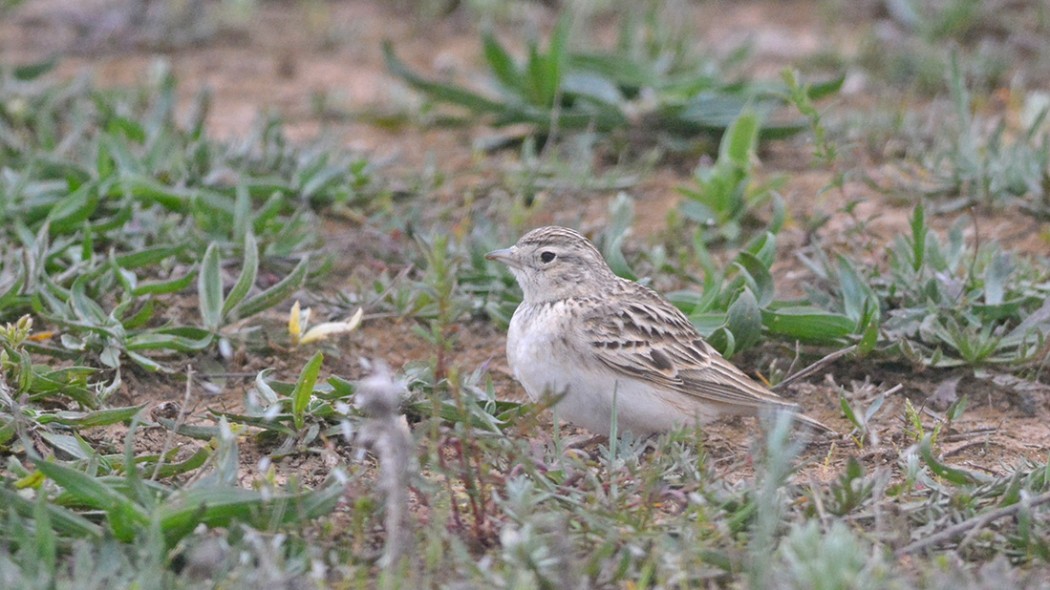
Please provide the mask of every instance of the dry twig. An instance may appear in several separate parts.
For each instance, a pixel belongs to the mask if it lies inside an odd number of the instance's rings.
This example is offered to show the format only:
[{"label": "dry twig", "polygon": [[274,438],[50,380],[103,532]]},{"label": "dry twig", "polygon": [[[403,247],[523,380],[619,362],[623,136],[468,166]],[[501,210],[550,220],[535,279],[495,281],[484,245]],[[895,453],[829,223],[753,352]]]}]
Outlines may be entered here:
[{"label": "dry twig", "polygon": [[400,570],[403,560],[410,552],[412,536],[409,518],[409,479],[412,473],[413,453],[413,440],[404,417],[399,412],[401,398],[405,388],[403,384],[395,381],[385,363],[378,362],[369,377],[359,382],[355,396],[355,405],[369,417],[360,434],[361,442],[371,447],[378,457],[380,466],[379,489],[385,499],[385,526],[387,537],[380,565],[395,574]]},{"label": "dry twig", "polygon": [[959,523],[927,537],[915,541],[895,552],[897,557],[913,553],[933,545],[950,540],[969,531],[966,539],[971,539],[976,532],[993,521],[1015,514],[1025,508],[1032,508],[1050,501],[1050,491],[1034,497],[1027,501],[1023,501],[979,515]]}]

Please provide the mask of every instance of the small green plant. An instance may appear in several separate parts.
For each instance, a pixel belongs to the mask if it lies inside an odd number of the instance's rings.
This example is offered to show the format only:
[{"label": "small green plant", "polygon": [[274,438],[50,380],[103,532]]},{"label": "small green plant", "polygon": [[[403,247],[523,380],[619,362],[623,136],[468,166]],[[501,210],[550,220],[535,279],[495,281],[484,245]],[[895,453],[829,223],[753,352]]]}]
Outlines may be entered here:
[{"label": "small green plant", "polygon": [[246,408],[244,413],[216,412],[215,415],[235,424],[248,427],[257,433],[257,438],[277,445],[269,456],[280,457],[306,450],[319,441],[335,438],[348,438],[356,422],[356,415],[350,406],[355,388],[351,382],[337,376],[332,376],[322,383],[318,381],[324,358],[322,352],[317,352],[305,363],[295,382],[283,382],[270,378],[270,369],[258,373],[246,398]]},{"label": "small green plant", "polygon": [[813,101],[809,87],[799,81],[799,72],[792,69],[786,69],[782,72],[781,77],[787,89],[787,101],[794,106],[808,121],[814,140],[813,156],[816,163],[834,171],[833,177],[829,184],[829,188],[843,189],[845,181],[845,174],[840,170],[838,148],[834,142],[829,138],[827,130],[822,120],[822,116]]},{"label": "small green plant", "polygon": [[[19,173],[4,175],[0,183],[5,203],[0,209],[5,245],[0,252],[0,320],[28,312],[60,331],[53,342],[33,346],[33,351],[119,370],[127,359],[147,370],[169,369],[169,360],[206,350],[217,343],[227,353],[239,322],[281,303],[305,282],[310,251],[317,247],[309,204],[349,203],[360,192],[372,191],[365,167],[322,149],[297,150],[288,146],[277,120],[265,120],[244,143],[223,144],[207,137],[203,124],[210,100],[208,93],[198,95],[187,126],[175,124],[175,79],[163,68],[149,92],[138,94],[96,90],[89,85],[48,83],[39,79],[52,64],[44,64],[21,76],[37,83],[28,87],[0,77],[0,104],[23,104],[25,109],[8,115],[0,141],[5,164]],[[196,281],[200,320],[164,318],[163,310]],[[242,267],[228,292],[225,288],[223,258],[232,252]],[[260,271],[272,272],[287,269],[287,276],[267,289],[255,285]],[[347,185],[341,179],[348,173],[354,180]]]},{"label": "small green plant", "polygon": [[950,66],[949,88],[954,109],[951,127],[942,135],[947,142],[932,148],[933,157],[924,164],[940,182],[936,192],[958,196],[963,204],[976,203],[1005,207],[1016,205],[1037,215],[1045,215],[1049,210],[1047,196],[1050,192],[1050,132],[1044,131],[1049,107],[1045,106],[1024,122],[1025,127],[1016,134],[1008,130],[1005,120],[999,122],[991,133],[986,132],[987,123],[975,114],[973,102],[957,56],[953,54]]},{"label": "small green plant", "polygon": [[259,264],[259,254],[256,240],[252,232],[247,231],[243,247],[244,257],[240,265],[241,271],[235,283],[228,293],[223,293],[222,266],[218,244],[210,244],[203,256],[197,284],[201,318],[204,329],[217,333],[221,327],[235,320],[247,318],[284,301],[301,286],[306,277],[309,257],[303,257],[290,274],[266,290],[248,297],[255,285]]},{"label": "small green plant", "polygon": [[889,250],[887,270],[874,269],[862,275],[857,264],[842,256],[835,266],[827,258],[803,259],[825,283],[825,287],[808,289],[810,298],[823,307],[842,306],[849,317],[872,318],[864,332],[868,350],[878,348],[882,355],[901,356],[918,364],[939,367],[993,364],[1021,364],[1038,358],[1050,333],[1050,320],[1040,311],[1048,295],[1047,271],[1044,265],[1004,252],[994,243],[966,246],[962,232],[963,218],[951,228],[946,241],[930,230],[925,219],[925,208],[920,204],[913,212],[910,235],[897,237]]},{"label": "small green plant", "polygon": [[419,327],[416,332],[434,347],[434,378],[438,384],[448,375],[448,357],[455,345],[455,331],[452,324],[464,314],[463,298],[458,296],[457,275],[458,265],[461,260],[454,252],[447,235],[437,233],[429,243],[420,242],[426,261],[426,273],[419,285],[424,295],[426,303],[418,312],[421,317],[429,318],[427,328]]},{"label": "small green plant", "polygon": [[825,531],[815,520],[792,527],[780,546],[777,556],[782,568],[778,570],[778,582],[789,588],[807,588],[827,590],[852,588],[860,590],[893,587],[894,577],[892,569],[877,552],[873,552],[864,540],[842,521],[835,519]]},{"label": "small green plant", "polygon": [[[39,500],[29,500],[5,486],[0,489],[4,504],[3,514],[17,514],[28,517],[39,511],[39,506],[46,506],[48,517],[44,522],[63,538],[99,538],[107,534],[127,544],[148,538],[156,526],[167,547],[171,547],[201,524],[213,527],[226,526],[235,521],[247,522],[257,527],[273,527],[302,521],[329,512],[342,494],[343,485],[335,480],[324,487],[310,491],[250,490],[237,485],[237,449],[233,434],[225,426],[212,459],[212,471],[191,485],[175,487],[144,479],[133,452],[134,426],[128,433],[122,474],[99,475],[96,461],[86,462],[86,470],[53,459],[33,458],[33,470],[25,473],[22,480],[30,483]],[[88,517],[100,517],[97,523]]]},{"label": "small green plant", "polygon": [[57,369],[35,361],[28,347],[31,343],[33,321],[30,316],[24,316],[15,323],[0,329],[0,450],[23,453],[32,447],[32,439],[40,440],[49,448],[86,461],[92,455],[91,446],[77,434],[79,429],[105,426],[128,421],[141,410],[141,406],[102,408],[105,399],[119,384],[119,380],[108,384],[91,381],[98,376],[94,368],[73,366]]},{"label": "small green plant", "polygon": [[864,448],[865,441],[877,446],[878,442],[877,434],[871,429],[872,420],[882,407],[889,392],[881,394],[861,412],[859,407],[846,396],[841,389],[839,395],[840,408],[842,413],[855,429],[851,437],[858,448]]},{"label": "small green plant", "polygon": [[716,162],[710,166],[700,166],[694,174],[694,187],[682,187],[678,189],[686,198],[678,208],[685,217],[701,225],[700,234],[707,243],[722,239],[734,244],[743,238],[744,224],[753,222],[752,216],[754,209],[772,203],[775,216],[768,231],[777,234],[784,221],[785,213],[783,201],[776,192],[783,179],[776,180],[764,185],[757,185],[752,176],[753,162],[758,144],[760,121],[757,113],[745,111],[733,121],[722,137]]},{"label": "small green plant", "polygon": [[[391,42],[383,45],[388,70],[434,100],[458,106],[477,116],[491,117],[496,125],[530,124],[538,135],[549,136],[560,130],[590,129],[605,133],[621,129],[633,129],[643,133],[694,136],[701,133],[721,134],[747,108],[766,116],[784,102],[776,85],[756,83],[731,83],[701,71],[669,72],[656,57],[627,53],[624,43],[621,50],[609,53],[578,53],[569,48],[570,19],[564,15],[552,31],[547,50],[541,50],[536,42],[530,43],[525,61],[519,64],[491,33],[483,35],[484,55],[502,96],[493,98],[453,84],[432,81],[414,72],[396,57]],[[774,124],[767,121],[762,130],[764,137],[781,137],[799,132],[804,128],[796,123]],[[809,87],[810,96],[815,99],[837,91],[843,80],[839,79]],[[655,100],[645,96],[655,92]]]},{"label": "small green plant", "polygon": [[850,457],[845,470],[838,480],[831,485],[829,501],[825,504],[829,512],[837,516],[844,516],[859,508],[872,497],[875,485],[873,479],[865,476],[863,467],[854,457]]},{"label": "small green plant", "polygon": [[716,266],[701,237],[695,238],[694,247],[704,272],[703,294],[686,291],[672,293],[668,296],[693,322],[715,347],[727,356],[756,344],[765,330],[775,337],[817,344],[840,345],[859,336],[857,323],[847,315],[814,305],[804,300],[777,300],[771,270],[776,254],[776,235],[769,231],[749,242],[723,270]]}]

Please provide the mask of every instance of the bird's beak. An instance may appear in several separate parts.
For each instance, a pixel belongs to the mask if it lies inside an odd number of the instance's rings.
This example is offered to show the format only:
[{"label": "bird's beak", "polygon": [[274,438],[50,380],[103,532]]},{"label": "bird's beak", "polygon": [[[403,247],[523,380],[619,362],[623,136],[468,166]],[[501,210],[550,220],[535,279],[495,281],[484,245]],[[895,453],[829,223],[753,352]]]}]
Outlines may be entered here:
[{"label": "bird's beak", "polygon": [[485,256],[486,259],[500,262],[508,266],[514,267],[518,266],[514,247],[500,249],[489,252]]}]

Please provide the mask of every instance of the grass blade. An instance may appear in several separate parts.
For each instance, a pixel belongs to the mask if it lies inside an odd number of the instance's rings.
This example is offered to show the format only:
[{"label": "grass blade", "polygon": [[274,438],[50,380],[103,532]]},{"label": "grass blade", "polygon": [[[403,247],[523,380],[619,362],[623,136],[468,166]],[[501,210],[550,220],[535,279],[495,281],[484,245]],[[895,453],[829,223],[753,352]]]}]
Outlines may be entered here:
[{"label": "grass blade", "polygon": [[302,429],[305,423],[305,414],[307,406],[312,395],[323,360],[322,352],[317,352],[308,362],[302,371],[291,395],[293,419],[296,429]]},{"label": "grass blade", "polygon": [[236,282],[223,303],[221,314],[226,317],[233,308],[243,300],[254,285],[257,275],[259,262],[257,242],[252,232],[247,230],[244,241],[244,259],[241,272]]},{"label": "grass blade", "polygon": [[221,262],[217,244],[213,242],[208,246],[202,261],[200,273],[198,277],[198,292],[200,311],[204,327],[211,331],[217,331],[222,321],[223,311],[223,300],[221,270]]},{"label": "grass blade", "polygon": [[290,274],[269,289],[246,300],[232,310],[230,319],[249,317],[274,306],[287,298],[301,286],[307,275],[309,256],[304,256]]},{"label": "grass blade", "polygon": [[459,87],[429,81],[413,72],[401,61],[394,54],[391,42],[385,42],[383,46],[384,57],[387,67],[390,72],[426,94],[433,99],[459,105],[477,113],[487,112],[500,113],[505,107],[501,104]]}]

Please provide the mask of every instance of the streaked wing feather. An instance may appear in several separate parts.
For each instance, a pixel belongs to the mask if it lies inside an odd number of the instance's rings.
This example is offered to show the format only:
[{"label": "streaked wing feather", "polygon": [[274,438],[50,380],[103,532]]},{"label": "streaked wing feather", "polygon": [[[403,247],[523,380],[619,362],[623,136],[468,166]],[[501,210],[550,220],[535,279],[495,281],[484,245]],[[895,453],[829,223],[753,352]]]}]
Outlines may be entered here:
[{"label": "streaked wing feather", "polygon": [[619,285],[627,292],[613,299],[619,300],[628,299],[630,303],[613,306],[609,304],[609,298],[596,298],[587,305],[583,320],[583,337],[600,363],[618,374],[652,383],[668,390],[703,399],[715,404],[752,409],[768,406],[794,408],[798,406],[768,391],[723,358],[705,342],[690,321],[676,308],[645,287],[625,281]]}]

